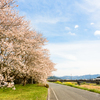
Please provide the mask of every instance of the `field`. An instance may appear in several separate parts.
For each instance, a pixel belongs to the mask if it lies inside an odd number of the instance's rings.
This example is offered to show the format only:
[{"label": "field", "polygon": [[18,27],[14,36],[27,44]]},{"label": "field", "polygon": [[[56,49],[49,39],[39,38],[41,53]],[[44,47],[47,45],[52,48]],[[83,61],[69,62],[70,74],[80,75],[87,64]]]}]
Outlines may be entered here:
[{"label": "field", "polygon": [[58,81],[56,82],[54,83],[56,83],[65,85],[77,88],[90,91],[93,92],[100,93],[100,85],[96,85],[95,83],[88,83],[84,82],[79,85],[78,86],[77,82],[62,82],[62,83]]},{"label": "field", "polygon": [[15,85],[16,89],[17,90],[13,90],[10,88],[0,88],[0,100],[46,100],[47,96],[47,88],[45,87],[39,86],[35,84],[28,84],[25,86],[19,85]]},{"label": "field", "polygon": [[91,84],[84,84],[86,85],[82,85],[80,86],[86,88],[91,89],[95,89],[99,91],[100,91],[100,86],[95,85]]}]

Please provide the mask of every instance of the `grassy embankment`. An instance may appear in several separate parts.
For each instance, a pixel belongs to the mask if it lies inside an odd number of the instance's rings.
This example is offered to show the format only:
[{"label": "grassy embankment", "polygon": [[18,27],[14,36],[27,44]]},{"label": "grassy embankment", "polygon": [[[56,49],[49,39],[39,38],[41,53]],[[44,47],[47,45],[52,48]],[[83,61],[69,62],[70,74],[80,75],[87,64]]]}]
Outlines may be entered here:
[{"label": "grassy embankment", "polygon": [[100,93],[100,85],[96,85],[95,83],[88,83],[84,82],[80,84],[82,85],[78,85],[77,82],[62,82],[62,83],[58,81],[56,82],[54,83],[56,83],[65,85],[77,88],[81,89],[86,90],[97,93]]},{"label": "grassy embankment", "polygon": [[19,85],[15,85],[16,89],[17,90],[13,90],[10,88],[0,88],[0,100],[46,100],[47,96],[47,88],[42,86],[38,86],[37,84],[28,84],[25,86]]}]

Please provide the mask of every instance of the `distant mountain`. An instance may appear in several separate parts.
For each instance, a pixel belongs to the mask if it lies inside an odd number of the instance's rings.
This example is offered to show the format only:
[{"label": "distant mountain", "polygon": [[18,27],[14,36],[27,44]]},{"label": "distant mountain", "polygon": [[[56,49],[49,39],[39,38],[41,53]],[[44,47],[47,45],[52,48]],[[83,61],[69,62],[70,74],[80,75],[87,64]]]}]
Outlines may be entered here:
[{"label": "distant mountain", "polygon": [[76,80],[83,79],[93,79],[98,77],[99,75],[100,77],[100,74],[96,74],[92,75],[88,75],[78,76],[64,76],[59,78],[64,79],[74,79],[72,80],[78,79]]},{"label": "distant mountain", "polygon": [[62,79],[59,77],[55,76],[52,76],[48,77],[48,79]]},{"label": "distant mountain", "polygon": [[76,80],[83,79],[93,79],[98,77],[99,75],[100,77],[100,74],[95,74],[93,75],[89,75],[77,76],[64,76],[60,77],[56,76],[51,76],[47,78],[50,79],[71,79],[73,80],[78,79]]}]

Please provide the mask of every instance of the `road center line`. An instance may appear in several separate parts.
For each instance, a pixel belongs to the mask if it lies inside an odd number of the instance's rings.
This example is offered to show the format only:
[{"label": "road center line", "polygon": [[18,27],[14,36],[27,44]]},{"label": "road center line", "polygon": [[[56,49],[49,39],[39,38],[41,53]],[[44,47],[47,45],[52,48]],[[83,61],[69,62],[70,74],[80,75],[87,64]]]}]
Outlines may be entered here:
[{"label": "road center line", "polygon": [[58,100],[58,99],[53,89],[51,87],[51,89],[53,92],[55,96],[56,100]]}]

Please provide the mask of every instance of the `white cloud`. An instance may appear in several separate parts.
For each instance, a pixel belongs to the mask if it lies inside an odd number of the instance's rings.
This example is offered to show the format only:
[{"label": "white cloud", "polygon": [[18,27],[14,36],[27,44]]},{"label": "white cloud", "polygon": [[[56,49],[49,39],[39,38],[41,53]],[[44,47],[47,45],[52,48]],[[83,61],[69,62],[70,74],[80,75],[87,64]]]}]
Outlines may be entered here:
[{"label": "white cloud", "polygon": [[[80,12],[84,13],[84,16],[85,14],[88,18],[88,20],[93,22],[96,24],[94,26],[96,29],[100,27],[100,19],[99,21],[100,17],[99,18],[100,14],[100,0],[82,0],[82,2],[77,2],[76,5],[78,8],[78,12]],[[92,25],[94,24],[89,23]]]},{"label": "white cloud", "polygon": [[54,24],[60,21],[60,19],[58,18],[51,18],[53,19],[45,17],[41,17],[34,20],[36,21],[33,22],[38,23],[49,23]]},{"label": "white cloud", "polygon": [[65,27],[66,30],[71,30],[70,27]]},{"label": "white cloud", "polygon": [[81,41],[77,43],[65,43],[49,44],[46,46],[50,51],[52,61],[56,63],[55,69],[56,67],[57,69],[57,71],[52,73],[55,73],[53,74],[58,76],[71,75],[69,74],[76,75],[93,74],[98,74],[100,70],[100,48],[99,44],[100,46],[100,41],[87,41],[81,42]]},{"label": "white cloud", "polygon": [[90,23],[92,25],[95,23]]},{"label": "white cloud", "polygon": [[100,9],[100,0],[91,0],[93,1],[89,0],[85,0],[81,3],[77,2],[77,6],[78,6],[83,9],[87,12],[91,12],[89,13],[93,12],[92,13],[96,11],[98,10],[96,9]]},{"label": "white cloud", "polygon": [[68,34],[74,36],[77,34],[69,32]]},{"label": "white cloud", "polygon": [[100,35],[100,31],[96,30],[98,31],[95,31],[94,35]]},{"label": "white cloud", "polygon": [[55,53],[56,55],[62,58],[64,58],[68,60],[73,60],[74,61],[78,59],[73,55],[71,54],[66,54],[62,52],[58,53]]},{"label": "white cloud", "polygon": [[[34,21],[32,22],[37,24],[42,23],[46,23],[51,24],[55,24],[59,22],[66,22],[70,19],[63,17],[54,17],[46,16],[48,15],[41,17],[43,16],[39,15],[37,16],[29,19],[32,21]],[[33,18],[34,18],[34,19],[33,20]]]},{"label": "white cloud", "polygon": [[55,72],[53,72],[54,75],[59,76],[71,75],[72,73],[73,76],[78,75],[95,74],[99,74],[100,72],[99,73],[100,68],[99,65],[100,67],[100,62],[99,61],[95,62],[90,62],[92,61],[88,62],[90,61],[77,61],[75,62],[69,62],[63,63],[59,63],[56,65],[56,69],[59,69]]},{"label": "white cloud", "polygon": [[87,31],[87,29],[83,29],[86,31]]},{"label": "white cloud", "polygon": [[75,28],[78,28],[80,26],[76,25],[75,24]]}]

